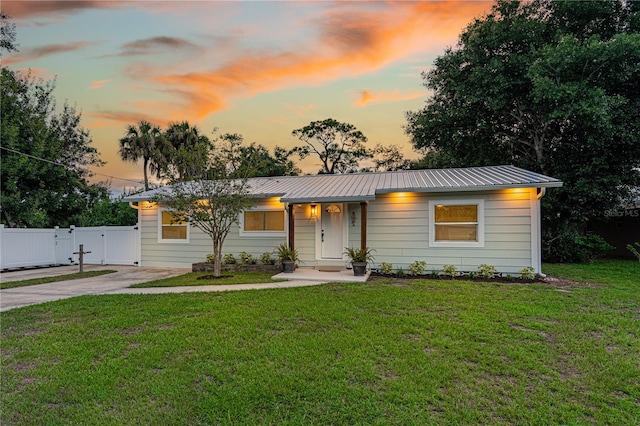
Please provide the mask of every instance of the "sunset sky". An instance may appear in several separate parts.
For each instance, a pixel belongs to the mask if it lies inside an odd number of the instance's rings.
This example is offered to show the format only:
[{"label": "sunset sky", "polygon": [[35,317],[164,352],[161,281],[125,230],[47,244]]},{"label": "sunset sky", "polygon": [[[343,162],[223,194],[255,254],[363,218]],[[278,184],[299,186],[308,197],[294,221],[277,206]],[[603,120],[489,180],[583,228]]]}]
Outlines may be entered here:
[{"label": "sunset sky", "polygon": [[[290,132],[313,121],[331,117],[354,125],[369,138],[368,146],[400,144],[408,157],[416,158],[403,129],[406,111],[421,109],[428,95],[420,75],[446,47],[453,46],[468,23],[489,11],[491,1],[368,2],[244,1],[137,1],[129,2],[107,1],[1,1],[0,6],[16,25],[19,52],[5,55],[1,64],[15,70],[31,69],[33,74],[46,79],[57,77],[55,97],[60,105],[66,100],[82,112],[84,127],[90,130],[93,142],[107,165],[93,171],[106,175],[141,181],[142,166],[122,162],[118,156],[118,141],[128,125],[146,119],[165,128],[170,121],[187,120],[209,136],[215,126],[223,133],[241,133],[247,142],[256,142],[271,148],[277,145],[289,148],[301,143]],[[305,173],[315,173],[319,168],[315,160],[299,163]],[[136,184],[113,178],[111,187],[116,190]],[[107,179],[99,174],[94,180]]]}]

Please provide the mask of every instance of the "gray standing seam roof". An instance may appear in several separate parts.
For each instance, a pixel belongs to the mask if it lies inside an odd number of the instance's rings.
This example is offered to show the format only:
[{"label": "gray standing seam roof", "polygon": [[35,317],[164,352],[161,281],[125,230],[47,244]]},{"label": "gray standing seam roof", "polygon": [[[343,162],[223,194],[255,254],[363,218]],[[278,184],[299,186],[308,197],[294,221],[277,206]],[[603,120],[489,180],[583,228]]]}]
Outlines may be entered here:
[{"label": "gray standing seam roof", "polygon": [[[282,202],[304,203],[309,202],[336,202],[363,201],[375,199],[375,195],[396,192],[445,192],[493,190],[522,187],[537,187],[541,188],[562,186],[562,182],[557,179],[509,165],[466,168],[409,170],[391,172],[298,176],[270,177],[253,178],[249,180],[252,194],[261,197],[280,196]],[[160,190],[153,190],[126,197],[124,201],[142,201],[151,199]]]}]

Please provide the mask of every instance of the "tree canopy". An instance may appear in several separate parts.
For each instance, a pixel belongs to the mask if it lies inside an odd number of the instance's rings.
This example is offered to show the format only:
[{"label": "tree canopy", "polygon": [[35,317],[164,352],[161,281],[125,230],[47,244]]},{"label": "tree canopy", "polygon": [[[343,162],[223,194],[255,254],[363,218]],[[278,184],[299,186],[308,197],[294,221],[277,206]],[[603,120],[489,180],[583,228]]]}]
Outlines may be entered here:
[{"label": "tree canopy", "polygon": [[61,110],[57,111],[53,93],[56,81],[47,82],[3,67],[0,80],[1,90],[0,98],[2,123],[0,127],[0,139],[2,143],[2,166],[0,171],[2,186],[0,203],[2,211],[1,217],[2,223],[10,227],[37,227],[66,226],[79,223],[81,214],[105,195],[105,187],[87,182],[90,175],[87,166],[101,165],[97,150],[90,145],[92,141],[88,131],[81,126],[81,115],[71,106],[65,103]]},{"label": "tree canopy", "polygon": [[310,155],[316,155],[321,162],[320,174],[348,173],[358,171],[360,160],[371,158],[372,154],[365,147],[367,137],[352,124],[339,122],[331,118],[320,121],[314,121],[300,129],[293,130],[291,134],[306,144],[296,147],[291,151],[303,159]]},{"label": "tree canopy", "polygon": [[456,47],[449,49],[435,61],[433,69],[423,74],[425,86],[434,92],[422,110],[408,113],[407,131],[415,148],[428,151],[422,164],[434,167],[459,167],[504,164],[512,164],[556,177],[566,182],[564,187],[550,191],[543,201],[546,253],[557,259],[558,247],[553,245],[566,233],[577,235],[589,219],[597,217],[620,202],[640,180],[640,3],[615,0],[591,2],[561,2],[546,0],[523,2],[499,0],[488,15],[471,23],[463,32]]}]

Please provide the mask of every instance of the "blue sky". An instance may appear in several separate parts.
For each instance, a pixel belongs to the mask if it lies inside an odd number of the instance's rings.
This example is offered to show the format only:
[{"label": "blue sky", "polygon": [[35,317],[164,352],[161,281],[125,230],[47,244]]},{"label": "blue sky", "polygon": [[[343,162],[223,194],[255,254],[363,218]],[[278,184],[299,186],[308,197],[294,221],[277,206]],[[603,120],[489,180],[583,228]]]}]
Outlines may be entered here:
[{"label": "blue sky", "polygon": [[[66,100],[83,114],[83,126],[89,129],[96,147],[107,164],[96,172],[141,181],[141,165],[123,163],[117,156],[118,142],[127,125],[145,119],[164,127],[173,121],[187,120],[209,136],[215,126],[222,132],[241,133],[247,142],[256,142],[271,148],[277,145],[289,148],[299,143],[290,132],[313,121],[331,117],[354,125],[369,138],[368,146],[399,144],[408,157],[416,157],[403,130],[406,111],[420,109],[428,95],[420,76],[447,47],[455,45],[458,35],[473,19],[489,12],[490,1],[366,2],[313,2],[117,1],[18,2],[2,0],[0,8],[16,22],[19,53],[3,56],[3,65],[15,69],[32,69],[32,73],[45,79],[56,78],[57,88],[54,95],[60,104]],[[315,172],[319,168],[311,158],[300,164],[304,172]],[[131,183],[114,179],[112,185],[115,190]]]}]

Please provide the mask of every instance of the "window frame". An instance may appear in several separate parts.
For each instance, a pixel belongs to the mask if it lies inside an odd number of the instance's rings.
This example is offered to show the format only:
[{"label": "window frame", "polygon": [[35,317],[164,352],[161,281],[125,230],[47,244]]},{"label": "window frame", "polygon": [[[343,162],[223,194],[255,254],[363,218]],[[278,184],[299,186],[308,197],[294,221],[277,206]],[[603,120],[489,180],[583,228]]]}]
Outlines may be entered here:
[{"label": "window frame", "polygon": [[[429,243],[430,247],[451,247],[456,248],[479,247],[484,247],[485,243],[485,228],[484,199],[460,199],[434,199],[429,201]],[[435,208],[440,205],[450,206],[463,205],[477,205],[477,223],[467,222],[462,222],[456,223],[461,225],[476,224],[477,228],[476,233],[477,241],[455,240],[443,240],[437,241],[435,238],[436,233]],[[454,224],[451,221],[446,224]]]},{"label": "window frame", "polygon": [[[263,207],[255,207],[244,210],[239,214],[239,234],[241,237],[264,238],[277,238],[286,237],[287,227],[287,217],[285,208]],[[244,218],[246,212],[271,212],[274,211],[282,212],[284,219],[282,231],[267,231],[263,230],[249,231],[245,230]]]},{"label": "window frame", "polygon": [[[190,231],[191,227],[188,221],[185,222],[185,224],[168,224],[166,225],[162,223],[162,215],[165,211],[170,213],[173,211],[165,207],[159,207],[157,219],[158,223],[158,233],[157,235],[158,239],[158,243],[184,244],[188,244],[190,241]],[[162,231],[164,226],[186,226],[186,239],[168,239],[162,238]]]}]

